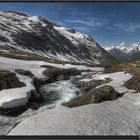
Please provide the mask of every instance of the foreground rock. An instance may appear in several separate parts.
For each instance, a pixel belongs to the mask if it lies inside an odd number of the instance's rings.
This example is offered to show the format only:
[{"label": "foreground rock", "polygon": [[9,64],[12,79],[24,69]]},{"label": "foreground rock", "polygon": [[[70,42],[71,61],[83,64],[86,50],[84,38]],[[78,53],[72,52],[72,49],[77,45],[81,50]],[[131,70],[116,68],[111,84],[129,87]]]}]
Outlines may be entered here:
[{"label": "foreground rock", "polygon": [[133,77],[134,78],[132,78],[125,83],[125,86],[130,89],[134,89],[138,92],[140,92],[140,79],[137,79]]},{"label": "foreground rock", "polygon": [[16,117],[26,111],[29,107],[27,106],[20,106],[18,107],[17,107],[9,109],[0,109],[0,115],[11,116],[12,117]]},{"label": "foreground rock", "polygon": [[15,73],[8,71],[4,70],[0,70],[0,91],[4,89],[8,89],[13,88],[22,87],[26,85],[24,83],[19,81],[19,79],[16,75]]},{"label": "foreground rock", "polygon": [[129,93],[116,100],[103,102],[99,104],[91,104],[74,108],[60,107],[62,106],[49,110],[47,110],[41,113],[28,118],[24,120],[14,128],[13,128],[9,134],[10,135],[139,135],[140,133],[139,129],[140,127],[140,110],[140,94],[131,94]]},{"label": "foreground rock", "polygon": [[114,88],[110,86],[106,85],[106,86],[101,87],[97,89],[94,89],[94,88],[89,91],[85,94],[78,97],[68,102],[62,104],[68,107],[75,107],[84,105],[94,103],[98,103],[109,100],[113,100],[117,99],[117,98],[122,96],[122,94],[120,94],[114,90]]},{"label": "foreground rock", "polygon": [[32,71],[20,69],[15,69],[15,73],[16,71],[17,73],[22,75],[29,76],[31,78],[35,77],[33,76],[35,75],[30,72]]},{"label": "foreground rock", "polygon": [[79,78],[75,78],[72,80],[72,84],[73,83],[83,91],[83,93],[85,93],[91,89],[92,89],[103,84],[108,83],[112,81],[112,79],[108,78],[103,79],[99,80],[95,80],[93,79],[88,81],[88,78],[87,81],[83,79],[85,78],[83,77],[82,76],[81,81]]},{"label": "foreground rock", "polygon": [[71,68],[67,69],[57,68],[50,66],[46,66],[47,69],[44,71],[44,76],[45,74],[48,78],[49,76],[50,82],[51,82],[63,80],[68,80],[70,76],[79,75],[81,74],[81,71],[76,69],[77,68]]}]

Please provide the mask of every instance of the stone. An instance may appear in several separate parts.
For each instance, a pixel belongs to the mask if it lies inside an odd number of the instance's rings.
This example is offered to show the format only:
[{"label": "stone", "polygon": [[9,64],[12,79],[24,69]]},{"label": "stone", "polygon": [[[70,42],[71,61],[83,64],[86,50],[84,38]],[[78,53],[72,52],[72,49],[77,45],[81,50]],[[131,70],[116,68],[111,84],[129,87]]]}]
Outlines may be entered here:
[{"label": "stone", "polygon": [[94,88],[90,90],[85,94],[73,99],[74,100],[72,100],[68,102],[63,103],[64,106],[71,107],[75,107],[89,104],[94,103],[99,103],[104,101],[113,100],[117,99],[117,98],[122,96],[122,95],[115,91],[114,88],[108,85],[104,85],[106,86],[103,86],[97,89]]},{"label": "stone", "polygon": [[13,88],[26,86],[25,85],[22,81],[21,83],[15,73],[8,71],[4,70],[0,70],[0,91],[4,89],[8,89]]}]

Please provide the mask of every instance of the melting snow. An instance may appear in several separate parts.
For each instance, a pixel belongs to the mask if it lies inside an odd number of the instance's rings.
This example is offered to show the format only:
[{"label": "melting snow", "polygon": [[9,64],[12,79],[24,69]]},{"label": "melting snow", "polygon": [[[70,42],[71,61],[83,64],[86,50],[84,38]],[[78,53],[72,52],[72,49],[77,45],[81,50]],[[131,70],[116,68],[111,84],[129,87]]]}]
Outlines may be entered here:
[{"label": "melting snow", "polygon": [[[49,63],[42,61],[32,61],[20,60],[8,58],[2,57],[0,57],[0,69],[8,70],[14,72],[15,72],[15,68],[16,69],[30,70],[33,74],[39,78],[40,78],[44,77],[43,72],[46,69],[42,67],[39,66],[44,65],[48,65],[53,66],[59,68],[64,68],[66,69],[71,68],[75,68],[81,70],[86,70],[101,71],[103,70],[103,68],[95,67],[88,67],[81,65],[75,65],[65,64],[67,65],[59,64]],[[31,83],[31,79],[28,77],[17,74],[20,80],[21,81],[25,82],[26,86],[26,87],[17,88],[11,89],[7,89],[0,91],[0,107],[5,108],[15,107],[21,105],[25,105],[27,102],[29,98],[31,93],[30,92],[35,89],[33,85]]]}]

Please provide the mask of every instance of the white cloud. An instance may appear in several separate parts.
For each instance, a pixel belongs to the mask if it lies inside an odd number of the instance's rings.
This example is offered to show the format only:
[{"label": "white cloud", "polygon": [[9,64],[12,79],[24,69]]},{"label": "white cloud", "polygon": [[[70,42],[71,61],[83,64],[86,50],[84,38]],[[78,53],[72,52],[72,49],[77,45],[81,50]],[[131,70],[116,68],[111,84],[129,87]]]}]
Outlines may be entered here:
[{"label": "white cloud", "polygon": [[89,28],[87,27],[79,26],[81,27],[75,26],[77,27],[73,27],[78,31],[78,30],[86,33],[87,33],[91,31],[92,30],[93,32],[94,29],[93,28],[89,30]]},{"label": "white cloud", "polygon": [[72,9],[72,11],[67,11],[67,15],[68,14],[72,16],[77,16],[75,17],[80,16],[86,16],[91,15],[91,12],[89,11],[80,11],[76,9]]},{"label": "white cloud", "polygon": [[119,24],[115,24],[114,27],[116,27],[122,31],[125,32],[132,34],[133,33],[137,30],[140,29],[140,24],[128,23],[123,24],[125,23],[117,23]]},{"label": "white cloud", "polygon": [[75,25],[75,23],[80,24],[85,26],[94,27],[100,27],[104,25],[105,24],[107,23],[104,21],[91,20],[87,20],[86,22],[86,20],[74,19],[67,19],[63,21],[70,23],[74,23]]}]

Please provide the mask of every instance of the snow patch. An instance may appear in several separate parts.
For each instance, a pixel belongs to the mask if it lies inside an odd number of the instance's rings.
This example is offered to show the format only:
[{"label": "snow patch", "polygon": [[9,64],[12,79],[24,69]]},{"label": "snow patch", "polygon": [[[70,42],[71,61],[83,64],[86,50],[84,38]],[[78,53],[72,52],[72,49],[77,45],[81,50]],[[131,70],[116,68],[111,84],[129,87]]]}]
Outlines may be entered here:
[{"label": "snow patch", "polygon": [[5,108],[3,109],[9,108],[13,108],[19,106],[26,105],[31,94],[31,91],[35,91],[35,87],[31,84],[33,83],[31,83],[32,79],[26,76],[22,76],[18,74],[16,75],[19,77],[20,81],[23,81],[26,85],[25,87],[15,88],[9,89],[5,89],[1,91],[0,92],[0,108]]}]

